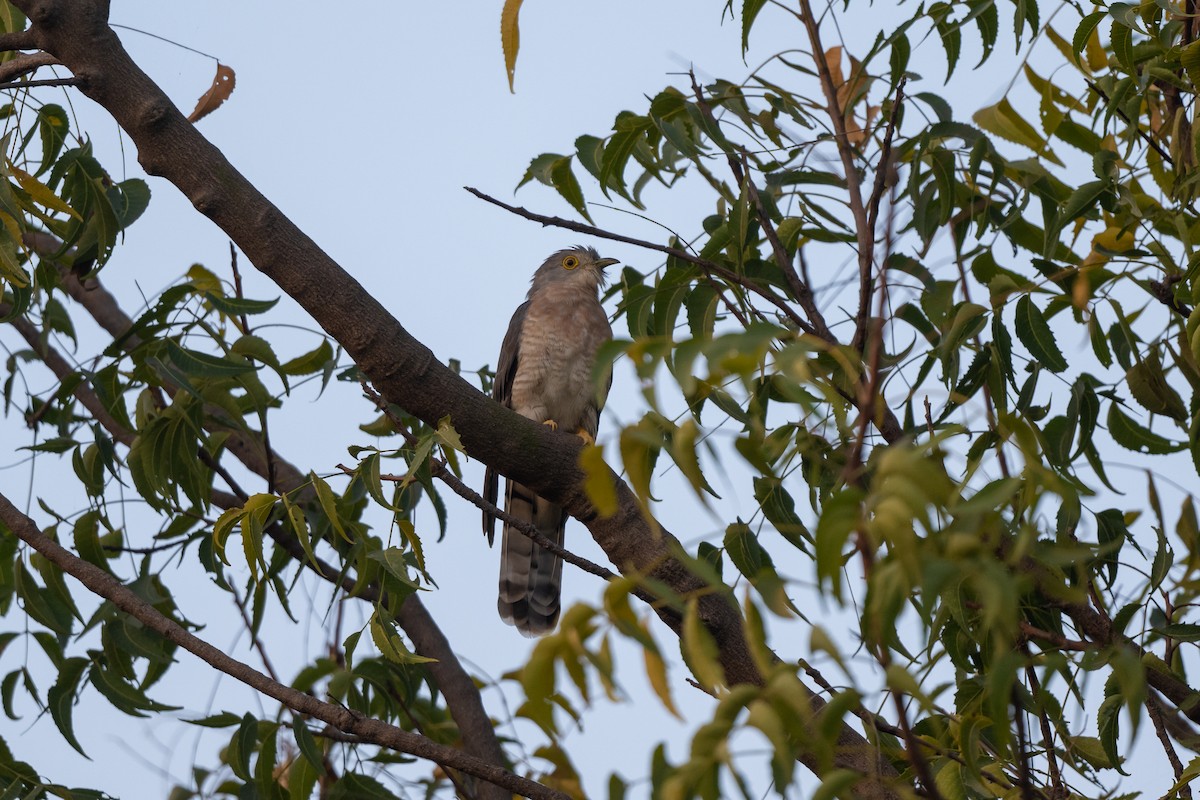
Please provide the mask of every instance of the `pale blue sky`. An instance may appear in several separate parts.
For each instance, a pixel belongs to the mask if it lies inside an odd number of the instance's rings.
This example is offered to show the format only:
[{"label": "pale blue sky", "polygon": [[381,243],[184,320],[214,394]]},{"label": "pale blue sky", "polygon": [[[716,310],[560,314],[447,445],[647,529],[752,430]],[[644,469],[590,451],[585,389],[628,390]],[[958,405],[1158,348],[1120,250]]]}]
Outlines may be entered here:
[{"label": "pale blue sky", "polygon": [[[544,151],[568,152],[576,135],[606,133],[617,111],[644,109],[645,101],[694,63],[701,76],[742,77],[739,21],[721,23],[722,2],[616,0],[606,3],[528,1],[524,6],[515,95],[508,92],[499,40],[499,3],[349,3],[335,12],[328,3],[141,3],[115,0],[111,20],[214,55],[238,73],[232,98],[198,127],[274,202],[386,305],[443,360],[457,357],[468,371],[493,361],[511,312],[523,299],[532,270],[549,253],[583,237],[538,226],[483,203],[461,189],[468,184],[508,201],[530,158]],[[59,781],[95,786],[127,798],[165,796],[168,786],[187,777],[199,729],[170,722],[125,719],[90,692],[76,714],[76,734],[94,760],[87,763],[67,747],[47,717],[30,726],[35,711],[25,702],[21,723],[0,718],[0,733],[17,754]],[[463,656],[493,678],[520,665],[531,644],[501,622],[495,612],[496,552],[484,546],[474,509],[454,503],[446,541],[426,547],[432,572],[441,587],[425,599]],[[131,311],[198,262],[228,277],[228,239],[165,182],[150,178],[153,200],[101,276]],[[635,702],[613,706],[603,702],[567,740],[591,792],[603,796],[608,773],[617,768],[630,781],[647,775],[652,746],[666,738],[673,761],[684,757],[689,730],[660,710],[645,686],[638,652],[618,650],[620,673]],[[327,474],[350,460],[345,447],[374,443],[354,426],[374,416],[352,387],[333,386],[319,401],[306,385],[273,423],[273,443],[299,467]],[[211,81],[213,61],[155,39],[122,29],[129,52],[186,112]],[[253,695],[182,654],[173,675],[152,693],[157,700],[184,706],[181,717],[258,708]],[[660,518],[686,542],[713,535],[736,515],[749,516],[753,504],[726,491],[720,519],[706,515],[673,473],[660,482]],[[209,626],[202,636],[257,666],[229,601],[202,581],[175,587],[182,613]],[[316,588],[314,625],[299,631],[277,614],[264,637],[286,679],[308,655],[321,651],[327,594]],[[132,145],[90,101],[68,94],[105,167],[117,178],[141,175]],[[652,216],[687,234],[710,209],[707,194],[650,191]],[[964,116],[998,98],[1014,72],[1001,60],[956,88]],[[797,26],[776,24],[769,6],[751,40],[757,57],[800,44]],[[616,421],[639,413],[632,375],[620,372],[600,442],[612,441]],[[693,727],[709,714],[710,700],[684,683],[685,672],[676,664],[670,679]],[[593,208],[598,224],[655,240],[661,231],[629,215]],[[842,32],[861,47],[868,42],[888,9],[864,7]],[[567,569],[564,598],[599,602],[599,579]],[[517,204],[568,217],[567,205],[536,185],[517,194]],[[314,337],[289,329],[266,329],[283,358],[311,348]],[[646,272],[660,266],[657,257],[628,247],[586,242]],[[568,529],[568,546],[596,562],[605,559],[577,523]],[[30,471],[28,465],[0,472],[3,490],[23,498]],[[778,644],[783,657],[808,657],[807,634],[800,626]],[[264,322],[313,327],[286,298]],[[248,295],[263,298],[281,293],[243,263]],[[936,92],[944,67],[937,42],[931,42],[924,71]],[[199,744],[199,763],[212,766],[224,732]],[[25,441],[17,420],[0,420],[0,439]],[[35,492],[58,467],[45,457],[36,464]],[[815,789],[815,779],[798,770],[801,798]],[[657,623],[654,632],[673,653],[674,637]],[[507,713],[491,690],[484,696],[496,716]],[[10,650],[0,662],[0,673],[20,663]],[[90,357],[100,348],[85,340],[77,356]],[[808,583],[812,569],[799,566],[791,576]],[[1003,29],[1000,48],[1011,52],[1011,32]],[[136,511],[130,512],[131,539],[138,540]],[[837,626],[832,610],[820,609],[822,620]],[[467,475],[477,484],[481,470],[472,464]],[[306,610],[303,587],[293,605]],[[1144,785],[1160,786],[1161,771]]]}]

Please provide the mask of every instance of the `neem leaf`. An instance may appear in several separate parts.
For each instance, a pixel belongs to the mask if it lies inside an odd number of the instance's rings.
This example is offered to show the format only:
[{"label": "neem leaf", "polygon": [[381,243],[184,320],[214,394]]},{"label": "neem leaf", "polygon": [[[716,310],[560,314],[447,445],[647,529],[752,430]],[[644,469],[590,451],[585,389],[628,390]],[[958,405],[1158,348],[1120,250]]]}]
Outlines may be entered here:
[{"label": "neem leaf", "polygon": [[519,48],[519,35],[518,16],[523,0],[506,0],[502,10],[501,21],[501,37],[510,92],[514,92],[515,65]]},{"label": "neem leaf", "polygon": [[552,185],[566,201],[586,219],[591,221],[580,185],[571,168],[572,158],[568,156],[560,158],[553,162],[549,172]]},{"label": "neem leaf", "polygon": [[218,63],[214,77],[209,89],[202,95],[193,111],[188,117],[188,121],[194,123],[216,110],[231,94],[234,89],[236,81],[234,71],[228,66]]},{"label": "neem leaf", "polygon": [[1122,412],[1114,401],[1110,406],[1107,422],[1110,435],[1120,445],[1135,452],[1150,454],[1165,454],[1179,451],[1185,447],[1187,443],[1175,443],[1150,431]]},{"label": "neem leaf", "polygon": [[1023,295],[1016,305],[1016,332],[1018,337],[1034,358],[1045,367],[1055,373],[1061,372],[1066,369],[1067,363],[1042,312],[1036,307],[1028,295]]},{"label": "neem leaf", "polygon": [[1159,358],[1156,353],[1132,365],[1126,375],[1127,383],[1131,394],[1138,403],[1151,413],[1167,416],[1179,421],[1188,420],[1187,408],[1179,395],[1168,383]]},{"label": "neem leaf", "polygon": [[74,749],[87,758],[73,731],[72,714],[79,683],[89,662],[88,658],[74,657],[65,660],[60,668],[57,682],[47,692],[47,699],[52,718],[65,739]]},{"label": "neem leaf", "polygon": [[742,51],[744,56],[748,48],[748,37],[757,15],[766,4],[766,0],[743,0],[742,15]]}]

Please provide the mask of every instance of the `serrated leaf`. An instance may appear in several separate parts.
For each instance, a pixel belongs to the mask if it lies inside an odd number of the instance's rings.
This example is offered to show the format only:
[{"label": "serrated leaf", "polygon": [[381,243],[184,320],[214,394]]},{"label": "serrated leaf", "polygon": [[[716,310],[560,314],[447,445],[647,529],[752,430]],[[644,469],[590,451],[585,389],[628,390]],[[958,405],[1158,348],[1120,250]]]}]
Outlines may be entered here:
[{"label": "serrated leaf", "polygon": [[1132,29],[1114,18],[1110,30],[1111,45],[1115,56],[1120,64],[1127,72],[1132,74],[1135,70],[1134,51],[1132,39]]},{"label": "serrated leaf", "polygon": [[549,174],[552,185],[567,202],[587,220],[591,220],[580,185],[571,168],[572,158],[568,156],[558,159],[551,165]]},{"label": "serrated leaf", "polygon": [[841,599],[841,571],[843,564],[842,551],[849,536],[859,525],[861,518],[861,504],[864,496],[862,491],[854,488],[845,488],[828,499],[822,509],[815,534],[816,563],[819,585],[823,586],[826,580],[830,582],[835,598]]},{"label": "serrated leaf", "polygon": [[190,724],[211,728],[222,728],[231,727],[240,723],[243,717],[227,711],[218,714],[209,716],[194,720],[182,720]]},{"label": "serrated leaf", "polygon": [[1157,353],[1153,352],[1145,358],[1131,366],[1126,375],[1127,383],[1131,396],[1144,408],[1152,413],[1167,416],[1179,421],[1188,420],[1187,408],[1179,395],[1168,383]]},{"label": "serrated leaf", "polygon": [[1162,636],[1185,642],[1193,642],[1200,641],[1200,624],[1188,623],[1173,623],[1154,629]]},{"label": "serrated leaf", "polygon": [[756,17],[761,10],[766,4],[766,0],[743,0],[742,11],[742,52],[744,56],[748,48],[748,38]]},{"label": "serrated leaf", "polygon": [[190,377],[217,378],[237,376],[254,371],[254,367],[244,362],[240,363],[229,359],[184,348],[169,338],[166,342],[166,351],[174,365]]},{"label": "serrated leaf", "polygon": [[501,16],[501,40],[510,92],[515,93],[514,84],[515,68],[519,47],[519,29],[518,16],[523,0],[505,0]]},{"label": "serrated leaf", "polygon": [[1006,97],[997,104],[979,110],[973,116],[974,121],[981,129],[1028,148],[1055,165],[1062,166],[1062,163],[1049,148],[1046,141],[1026,118],[1014,108]]},{"label": "serrated leaf", "polygon": [[72,715],[75,699],[81,679],[89,663],[88,659],[76,657],[66,659],[60,666],[56,683],[47,691],[47,702],[53,720],[66,741],[78,752],[86,758],[88,757],[77,740],[73,728]]},{"label": "serrated leaf", "polygon": [[1122,412],[1117,403],[1112,402],[1107,418],[1107,423],[1110,435],[1120,445],[1135,452],[1158,455],[1181,451],[1186,446],[1185,442],[1173,442],[1152,432]]},{"label": "serrated leaf", "polygon": [[1028,295],[1023,295],[1016,304],[1015,329],[1018,337],[1033,357],[1045,367],[1053,372],[1062,372],[1068,365],[1043,314],[1034,304]]}]

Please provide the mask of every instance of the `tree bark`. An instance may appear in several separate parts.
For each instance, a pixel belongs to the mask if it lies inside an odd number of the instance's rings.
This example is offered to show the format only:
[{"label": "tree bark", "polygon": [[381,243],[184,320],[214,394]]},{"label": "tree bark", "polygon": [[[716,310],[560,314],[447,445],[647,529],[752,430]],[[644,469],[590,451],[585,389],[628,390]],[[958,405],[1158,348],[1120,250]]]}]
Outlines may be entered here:
[{"label": "tree bark", "polygon": [[[80,81],[79,89],[112,115],[137,147],[139,161],[148,174],[167,179],[237,244],[254,265],[299,303],[342,346],[386,399],[431,425],[448,416],[469,455],[558,503],[586,525],[613,564],[623,573],[664,583],[675,595],[699,598],[699,617],[718,645],[727,684],[763,684],[744,634],[741,617],[728,592],[715,592],[675,557],[681,548],[678,540],[644,513],[631,489],[612,473],[620,507],[613,516],[601,518],[588,502],[578,461],[580,441],[570,434],[550,431],[491,400],[437,360],[431,350],[411,336],[389,312],[237,171],[130,58],[107,22],[107,0],[12,0],[31,20],[30,30],[0,40],[0,48],[38,48],[59,59]],[[895,775],[889,763],[853,728],[844,724],[831,765],[822,763],[815,752],[802,752],[798,759],[819,774],[830,767],[849,769],[868,777],[855,788],[857,797],[895,797],[882,780]],[[654,610],[678,634],[682,629],[678,608],[664,602]],[[810,691],[815,711],[824,704]]]}]

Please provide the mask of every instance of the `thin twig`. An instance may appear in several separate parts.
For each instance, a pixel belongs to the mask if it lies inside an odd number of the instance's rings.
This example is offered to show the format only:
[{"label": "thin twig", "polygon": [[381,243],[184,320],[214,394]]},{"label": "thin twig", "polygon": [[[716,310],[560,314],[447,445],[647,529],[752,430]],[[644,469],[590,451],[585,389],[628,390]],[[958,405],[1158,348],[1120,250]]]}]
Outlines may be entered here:
[{"label": "thin twig", "polygon": [[[1134,121],[1129,119],[1119,107],[1114,109],[1115,113],[1127,124],[1133,125],[1135,132],[1168,164],[1173,166],[1174,162],[1169,153],[1158,144],[1148,132],[1143,129]],[[1085,78],[1085,82],[1093,92],[1099,95],[1106,104],[1111,104],[1111,100],[1101,87],[1092,80]]]},{"label": "thin twig", "polygon": [[20,89],[24,89],[40,87],[57,87],[76,86],[81,85],[84,81],[77,77],[67,77],[65,78],[48,79],[40,80],[18,81],[4,83],[0,83],[0,90]]},{"label": "thin twig", "polygon": [[34,521],[19,511],[4,495],[0,493],[0,519],[10,531],[60,569],[76,579],[91,592],[113,603],[116,607],[164,638],[196,656],[217,670],[276,700],[294,711],[308,715],[373,744],[434,761],[445,767],[451,767],[504,787],[527,797],[567,800],[567,795],[458,750],[395,726],[322,701],[273,679],[199,638],[170,618],[164,615],[109,573],[71,553],[40,531]]},{"label": "thin twig", "polygon": [[[757,216],[764,233],[772,247],[778,267],[784,275],[795,298],[807,314],[811,327],[805,329],[832,343],[836,341],[830,332],[820,311],[815,304],[811,290],[799,278],[758,193],[749,169],[748,158],[742,149],[741,154],[744,166],[732,152],[725,152],[731,172],[736,180],[745,190],[754,204]],[[719,125],[695,77],[694,71],[689,71],[692,89],[701,113],[716,130]]]},{"label": "thin twig", "polygon": [[[1177,782],[1180,780],[1184,767],[1175,749],[1174,744],[1166,729],[1162,703],[1151,693],[1147,698],[1146,707],[1149,715],[1153,723],[1156,734],[1172,767]],[[1186,783],[1178,789],[1178,797],[1186,800],[1192,800],[1193,795],[1190,786]]]},{"label": "thin twig", "polygon": [[[611,582],[620,577],[611,571],[571,552],[546,537],[532,523],[517,518],[495,504],[489,502],[477,492],[464,484],[447,466],[441,459],[430,456],[430,473],[447,485],[450,489],[482,511],[494,516],[530,539],[541,548],[584,571]],[[367,382],[361,384],[365,396],[381,410],[411,448],[417,440],[402,419],[392,411],[385,400]],[[659,599],[639,588],[634,588],[633,594],[648,604],[654,605]],[[407,480],[407,476],[381,476],[382,480],[397,481]],[[339,463],[338,468],[347,474],[353,474],[353,470]]]},{"label": "thin twig", "polygon": [[1056,800],[1065,800],[1069,793],[1062,780],[1054,743],[1054,736],[1044,704],[1041,700],[1042,689],[1036,675],[1036,671],[1032,664],[1027,664],[1025,668],[1026,676],[1032,693],[1038,701],[1039,709],[1039,719],[1042,738],[1042,746],[1048,761],[1050,778],[1052,787],[1052,797]]},{"label": "thin twig", "polygon": [[512,206],[471,187],[463,187],[466,191],[481,199],[522,217],[546,226],[557,227],[666,254],[697,266],[702,270],[730,282],[741,286],[762,297],[781,311],[786,317],[803,330],[808,327],[808,322],[776,295],[754,282],[716,263],[693,255],[679,248],[670,247],[608,231],[597,227],[562,218],[537,214],[522,207]]},{"label": "thin twig", "polygon": [[813,13],[809,0],[800,0],[801,11],[821,86],[826,99],[826,108],[835,132],[834,140],[845,175],[849,208],[854,221],[858,250],[859,278],[859,299],[855,333],[851,344],[861,351],[865,346],[870,305],[874,236],[863,200],[861,183],[855,162],[855,154],[848,138],[844,111],[840,106],[830,67],[820,37],[819,24]]},{"label": "thin twig", "polygon": [[1017,736],[1017,784],[1020,790],[1022,800],[1034,800],[1035,796],[1034,790],[1031,780],[1029,765],[1028,738],[1025,720],[1025,713],[1020,703],[1020,697],[1018,687],[1014,684],[1012,688],[1011,700],[1014,711],[1014,719]]},{"label": "thin twig", "polygon": [[255,630],[244,603],[230,575],[226,577],[226,582],[229,587],[231,595],[238,609],[246,629],[249,633],[252,645],[259,655],[265,669],[270,677],[278,683],[280,679],[273,666],[267,652]]}]

